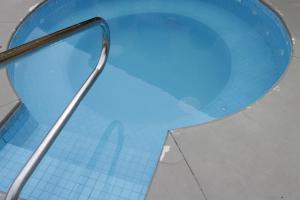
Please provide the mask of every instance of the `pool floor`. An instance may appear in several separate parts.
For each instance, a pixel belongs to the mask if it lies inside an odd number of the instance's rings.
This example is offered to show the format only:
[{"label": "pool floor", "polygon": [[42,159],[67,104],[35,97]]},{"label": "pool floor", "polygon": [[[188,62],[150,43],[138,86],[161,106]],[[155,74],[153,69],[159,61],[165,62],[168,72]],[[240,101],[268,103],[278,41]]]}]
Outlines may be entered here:
[{"label": "pool floor", "polygon": [[[27,184],[22,192],[22,198],[29,199],[99,199],[99,195],[103,199],[143,199],[154,170],[159,152],[151,151],[138,151],[133,147],[123,145],[124,135],[121,124],[117,122],[113,122],[108,126],[104,128],[103,135],[96,133],[92,136],[86,137],[83,132],[75,131],[62,131],[61,135],[42,162]],[[17,173],[22,167],[49,128],[38,124],[28,116],[28,112],[23,105],[13,120],[10,121],[10,126],[9,130],[4,129],[5,134],[1,141],[0,160],[1,177],[0,186],[2,191],[7,191],[9,186]],[[142,134],[142,129],[138,131]],[[150,143],[154,141],[147,141]]]}]

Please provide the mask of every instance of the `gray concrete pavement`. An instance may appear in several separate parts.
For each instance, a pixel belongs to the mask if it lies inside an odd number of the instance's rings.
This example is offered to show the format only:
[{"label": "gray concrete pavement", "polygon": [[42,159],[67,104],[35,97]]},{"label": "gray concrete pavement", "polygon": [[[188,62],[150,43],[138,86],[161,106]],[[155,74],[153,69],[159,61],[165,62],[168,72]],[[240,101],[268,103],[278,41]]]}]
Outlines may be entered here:
[{"label": "gray concrete pavement", "polygon": [[206,197],[203,191],[201,186],[195,176],[190,170],[185,159],[179,149],[172,136],[169,136],[164,147],[164,151],[160,163],[157,168],[155,177],[152,183],[147,196],[147,200],[184,200],[192,200],[196,199],[201,200],[206,200]]}]

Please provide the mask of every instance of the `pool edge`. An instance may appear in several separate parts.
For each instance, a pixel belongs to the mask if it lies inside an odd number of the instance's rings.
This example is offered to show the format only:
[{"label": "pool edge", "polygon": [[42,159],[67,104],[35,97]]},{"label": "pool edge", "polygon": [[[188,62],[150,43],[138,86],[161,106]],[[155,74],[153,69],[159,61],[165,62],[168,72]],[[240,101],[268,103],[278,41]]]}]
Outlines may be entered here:
[{"label": "pool edge", "polygon": [[[0,118],[0,129],[3,128],[3,127],[18,109],[22,103],[22,101],[19,97],[13,86],[11,81],[8,75],[8,72],[6,68],[5,67],[1,73],[4,73],[6,77],[5,76],[6,80],[0,80],[7,84],[7,90],[11,91],[17,98],[18,99],[11,98],[10,101],[3,105],[0,105],[2,108],[3,106],[5,110],[2,114]],[[29,8],[29,9],[25,16],[21,18],[17,24],[17,26],[15,26],[13,31],[9,38],[7,43],[4,49],[6,50],[8,49],[12,39],[18,29],[29,16],[37,9],[44,4],[47,0],[40,0],[42,1],[33,5],[31,5],[35,7],[33,9]],[[10,107],[10,109],[7,108]]]}]

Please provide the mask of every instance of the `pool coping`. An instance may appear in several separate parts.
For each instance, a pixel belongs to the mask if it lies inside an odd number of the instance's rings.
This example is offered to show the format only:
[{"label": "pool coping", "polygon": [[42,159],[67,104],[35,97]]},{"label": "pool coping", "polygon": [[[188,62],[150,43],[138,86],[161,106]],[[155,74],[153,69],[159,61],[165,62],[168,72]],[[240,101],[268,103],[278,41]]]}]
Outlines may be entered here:
[{"label": "pool coping", "polygon": [[[288,82],[288,74],[293,73],[291,69],[291,65],[295,65],[294,63],[299,61],[296,55],[293,54],[291,61],[284,75],[280,79],[277,84],[277,86],[275,86],[267,93],[261,98],[249,107],[239,112],[218,120],[207,123],[208,124],[195,125],[183,128],[179,128],[172,130],[169,132],[167,141],[172,140],[172,144],[177,154],[179,154],[174,157],[184,162],[187,167],[186,169],[190,172],[196,184],[203,196],[200,198],[207,199],[204,190],[201,186],[199,178],[194,174],[193,170],[188,158],[186,158],[184,150],[180,145],[180,137],[182,137],[182,134],[191,135],[194,131],[201,133],[202,130],[206,130],[208,126],[208,128],[214,129],[214,127],[222,126],[224,124],[232,124],[232,130],[236,125],[234,121],[238,121],[240,116],[245,116],[249,111],[252,118],[256,118],[251,112],[256,109],[258,103],[260,107],[269,107],[268,101],[266,100],[268,96],[272,96],[272,98],[277,98],[272,95],[278,92],[276,88],[281,87],[283,81]],[[292,39],[293,43],[293,53],[295,53],[296,43],[294,32],[291,30],[289,22],[285,18],[285,17],[280,8],[272,3],[275,0],[263,0],[262,2],[274,11],[282,20],[287,27]],[[5,102],[11,106],[11,109],[9,109],[1,116],[0,121],[0,129],[19,106],[22,102],[18,99],[13,99],[9,102]],[[155,175],[151,186],[148,192],[147,199],[151,199],[154,195],[151,193],[156,193],[159,191],[153,189],[153,184],[160,185],[155,181],[160,179]],[[169,153],[157,166],[156,175],[160,169],[160,165],[169,165],[170,163],[174,163],[173,158],[168,158],[169,154],[173,153]],[[24,19],[28,18],[28,15],[40,6],[46,1],[42,0],[36,7],[28,12],[25,18],[23,18],[16,28],[17,29]],[[6,77],[8,81],[8,85],[13,92],[14,90],[8,78]],[[7,106],[4,104],[0,106],[0,108]],[[296,113],[294,115],[300,117],[300,114]],[[273,114],[267,113],[271,116]],[[168,184],[172,186],[172,183]],[[300,128],[300,125],[297,126]],[[300,14],[297,15],[300,16]]]}]

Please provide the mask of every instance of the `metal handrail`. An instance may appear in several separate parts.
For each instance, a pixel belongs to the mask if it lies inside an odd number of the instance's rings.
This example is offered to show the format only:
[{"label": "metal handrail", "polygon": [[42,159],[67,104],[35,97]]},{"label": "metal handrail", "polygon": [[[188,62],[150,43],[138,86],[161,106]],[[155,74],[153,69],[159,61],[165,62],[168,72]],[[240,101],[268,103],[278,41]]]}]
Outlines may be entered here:
[{"label": "metal handrail", "polygon": [[103,30],[102,38],[103,37],[101,54],[98,63],[95,68],[76,94],[66,108],[62,114],[48,133],[22,169],[19,173],[10,187],[8,192],[6,196],[6,200],[17,200],[20,192],[38,165],[53,143],[79,104],[98,77],[101,73],[106,63],[109,51],[110,41],[110,34],[108,25],[104,19],[99,17],[97,17],[74,25],[56,32],[32,41],[23,45],[14,48],[6,51],[0,54],[0,64],[6,62],[23,54],[50,43],[61,39],[77,32],[96,23],[100,24],[100,25]]}]

